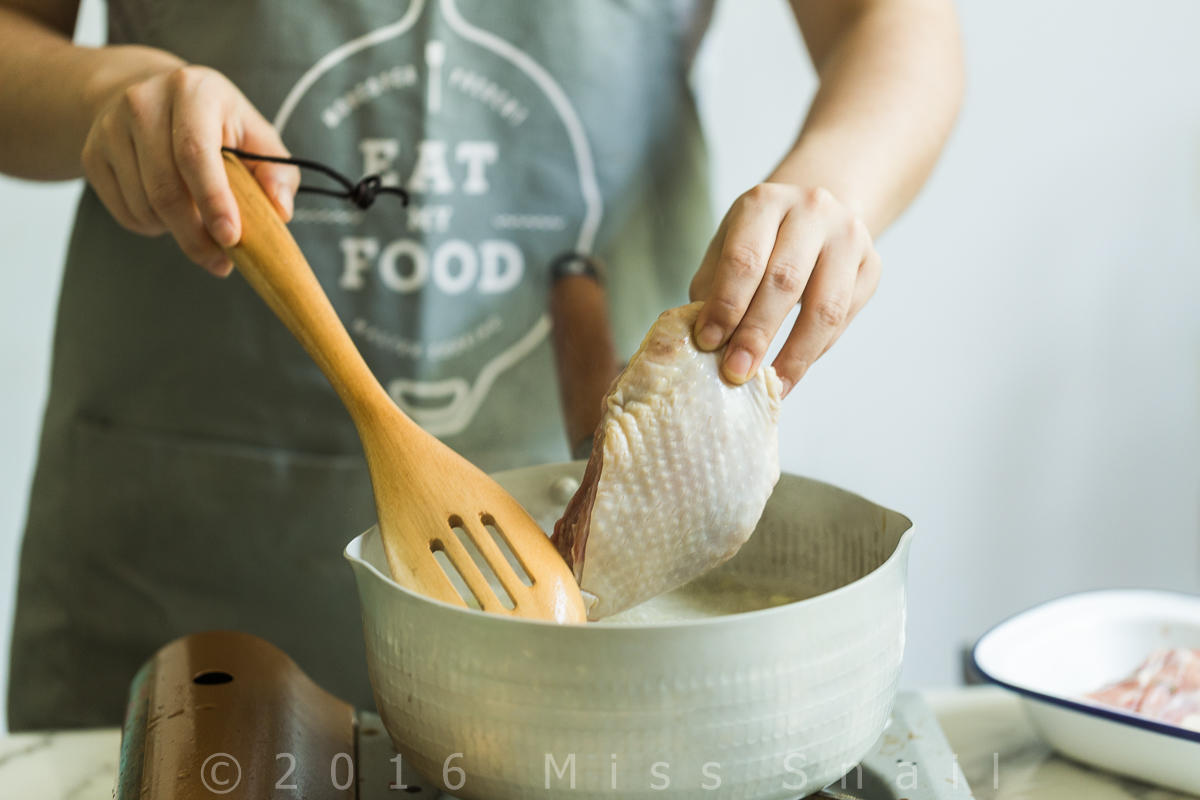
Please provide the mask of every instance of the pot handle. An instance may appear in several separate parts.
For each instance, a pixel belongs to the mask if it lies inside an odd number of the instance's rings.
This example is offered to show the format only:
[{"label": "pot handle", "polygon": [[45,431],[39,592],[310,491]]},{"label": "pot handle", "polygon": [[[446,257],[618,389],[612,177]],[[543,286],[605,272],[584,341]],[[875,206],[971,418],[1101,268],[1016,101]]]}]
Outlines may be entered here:
[{"label": "pot handle", "polygon": [[356,716],[352,707],[314,684],[280,649],[252,635],[229,631],[212,631],[183,637],[161,648],[135,677],[122,735],[120,766],[114,800],[210,800],[218,794],[238,799],[275,797],[281,776],[300,789],[300,796],[323,800],[353,800],[357,795],[352,783],[340,788],[330,784],[330,770],[337,765],[352,770],[354,763],[336,764],[353,758],[356,752]]},{"label": "pot handle", "polygon": [[608,311],[607,297],[598,263],[592,257],[571,253],[557,258],[551,268],[550,313],[557,374],[568,444],[573,458],[587,459],[592,449],[593,437],[602,415],[604,399],[619,370]]}]

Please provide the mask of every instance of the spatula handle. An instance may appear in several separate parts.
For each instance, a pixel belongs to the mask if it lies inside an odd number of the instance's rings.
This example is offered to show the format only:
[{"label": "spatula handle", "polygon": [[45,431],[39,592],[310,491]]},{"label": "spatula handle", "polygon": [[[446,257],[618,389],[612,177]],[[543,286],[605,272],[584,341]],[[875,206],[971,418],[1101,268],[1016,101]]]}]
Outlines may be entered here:
[{"label": "spatula handle", "polygon": [[259,183],[236,157],[226,151],[223,155],[230,185],[241,212],[242,238],[229,252],[238,270],[302,345],[323,372],[357,423],[372,409],[394,409],[394,405],[359,353],[304,256]]}]

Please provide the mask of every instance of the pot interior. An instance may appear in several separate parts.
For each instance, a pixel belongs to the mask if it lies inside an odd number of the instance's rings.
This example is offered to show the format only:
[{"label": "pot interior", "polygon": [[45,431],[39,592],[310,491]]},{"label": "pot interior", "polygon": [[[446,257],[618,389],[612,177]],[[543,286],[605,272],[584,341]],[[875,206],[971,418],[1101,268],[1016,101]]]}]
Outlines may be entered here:
[{"label": "pot interior", "polygon": [[[686,586],[602,621],[598,625],[656,623],[715,617],[787,604],[830,592],[871,574],[896,553],[905,532],[911,528],[911,521],[903,515],[836,487],[800,476],[783,474],[769,499],[762,518],[753,535],[732,559]],[[549,534],[582,477],[585,461],[522,468],[498,473],[492,476],[521,503]],[[378,535],[367,535],[362,542],[362,558],[384,575],[389,574]],[[471,595],[458,575],[449,569],[450,576],[464,598]],[[475,558],[474,545],[466,544]]]}]

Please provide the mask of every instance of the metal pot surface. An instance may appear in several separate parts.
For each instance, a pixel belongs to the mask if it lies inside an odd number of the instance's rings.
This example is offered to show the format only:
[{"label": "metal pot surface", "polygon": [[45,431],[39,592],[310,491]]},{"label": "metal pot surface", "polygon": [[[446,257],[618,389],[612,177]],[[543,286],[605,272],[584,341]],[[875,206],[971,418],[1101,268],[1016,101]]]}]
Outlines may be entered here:
[{"label": "metal pot surface", "polygon": [[[904,644],[907,557],[912,523],[902,515],[827,484],[784,473],[752,538],[716,575],[805,599],[757,611],[673,622],[563,626],[458,608],[414,594],[391,581],[376,528],[354,539],[344,552],[355,572],[361,601],[369,669],[378,709],[399,753],[418,771],[462,800],[523,800],[533,797],[591,800],[619,798],[795,798],[818,790],[854,767],[881,734],[894,700]],[[544,526],[553,523],[565,501],[561,480],[581,477],[584,461],[511,470],[494,475]]]}]

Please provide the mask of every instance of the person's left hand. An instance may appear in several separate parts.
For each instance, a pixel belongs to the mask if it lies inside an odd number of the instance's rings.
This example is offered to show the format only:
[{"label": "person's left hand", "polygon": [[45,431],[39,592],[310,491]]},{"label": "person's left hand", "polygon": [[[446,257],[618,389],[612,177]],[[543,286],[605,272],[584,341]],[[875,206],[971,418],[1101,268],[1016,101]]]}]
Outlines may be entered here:
[{"label": "person's left hand", "polygon": [[881,266],[866,223],[824,188],[805,188],[783,183],[761,183],[740,196],[723,219],[689,288],[692,300],[704,300],[693,334],[699,348],[713,351],[728,342],[722,362],[722,373],[728,381],[739,385],[756,372],[770,344],[793,307],[799,302],[802,311],[773,364],[787,394],[817,359],[829,349],[873,293],[880,278]]}]

